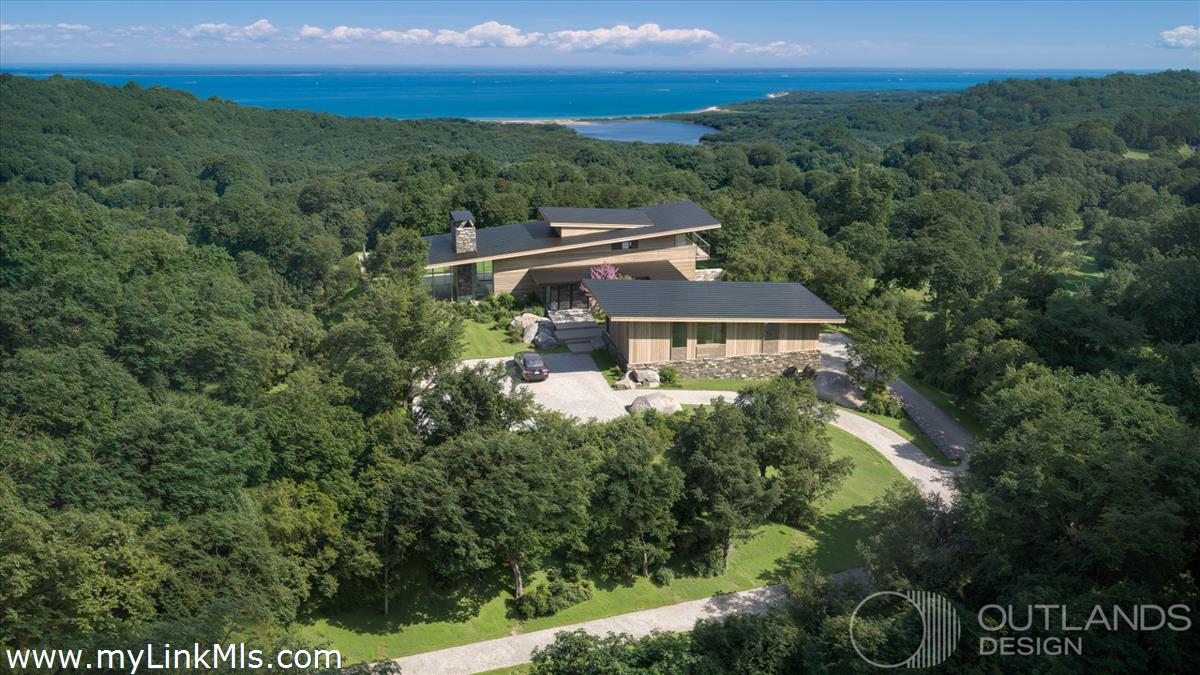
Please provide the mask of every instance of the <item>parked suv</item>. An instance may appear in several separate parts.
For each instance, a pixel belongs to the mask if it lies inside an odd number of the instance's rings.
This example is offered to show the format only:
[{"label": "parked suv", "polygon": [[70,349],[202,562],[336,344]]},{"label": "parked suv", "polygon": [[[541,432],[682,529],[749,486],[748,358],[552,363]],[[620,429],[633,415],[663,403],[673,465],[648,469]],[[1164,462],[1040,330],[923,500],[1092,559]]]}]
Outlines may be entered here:
[{"label": "parked suv", "polygon": [[520,352],[515,355],[515,360],[517,372],[522,380],[527,382],[536,381],[542,381],[546,380],[549,374],[549,369],[541,355],[533,352]]}]

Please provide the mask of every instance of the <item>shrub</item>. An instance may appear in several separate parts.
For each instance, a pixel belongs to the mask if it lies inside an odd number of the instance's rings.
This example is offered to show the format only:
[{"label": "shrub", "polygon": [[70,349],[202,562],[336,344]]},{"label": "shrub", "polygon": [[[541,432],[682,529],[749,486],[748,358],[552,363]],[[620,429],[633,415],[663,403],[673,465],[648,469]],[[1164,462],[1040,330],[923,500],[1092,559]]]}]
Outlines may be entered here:
[{"label": "shrub", "polygon": [[873,386],[868,388],[865,402],[859,410],[867,413],[883,415],[899,419],[903,413],[902,402],[883,386]]},{"label": "shrub", "polygon": [[678,386],[680,383],[680,379],[678,370],[671,366],[664,366],[659,369],[660,384],[663,386]]},{"label": "shrub", "polygon": [[591,598],[592,594],[589,583],[584,580],[569,580],[553,571],[548,575],[548,581],[539,583],[534,589],[515,602],[514,609],[518,618],[525,620],[543,616],[550,616],[562,610]]},{"label": "shrub", "polygon": [[668,568],[664,567],[660,567],[651,574],[651,581],[656,585],[662,587],[669,586],[673,580],[673,572]]}]

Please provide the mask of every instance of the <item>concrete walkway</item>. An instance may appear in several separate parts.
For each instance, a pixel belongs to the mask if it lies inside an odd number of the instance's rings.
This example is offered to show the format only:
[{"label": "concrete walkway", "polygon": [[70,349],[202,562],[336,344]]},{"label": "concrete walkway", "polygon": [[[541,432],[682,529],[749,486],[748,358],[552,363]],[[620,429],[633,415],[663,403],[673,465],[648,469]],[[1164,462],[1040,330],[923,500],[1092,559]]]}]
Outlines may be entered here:
[{"label": "concrete walkway", "polygon": [[[948,502],[953,501],[955,492],[954,478],[966,471],[966,461],[954,467],[941,466],[931,460],[914,444],[893,431],[875,422],[838,407],[832,425],[847,432],[865,442],[887,459],[901,474],[907,478],[926,496],[936,495]],[[659,389],[682,404],[708,404],[721,397],[731,402],[736,396],[734,392],[717,391],[664,390]],[[612,393],[627,404],[645,391],[617,391]]]},{"label": "concrete walkway", "polygon": [[406,675],[462,675],[530,663],[534,649],[548,645],[553,642],[556,633],[583,629],[590,634],[601,636],[611,633],[626,633],[640,638],[655,630],[673,632],[690,631],[698,620],[724,617],[736,613],[764,613],[787,596],[783,586],[775,585],[704,599],[686,602],[580,623],[394,659]]}]

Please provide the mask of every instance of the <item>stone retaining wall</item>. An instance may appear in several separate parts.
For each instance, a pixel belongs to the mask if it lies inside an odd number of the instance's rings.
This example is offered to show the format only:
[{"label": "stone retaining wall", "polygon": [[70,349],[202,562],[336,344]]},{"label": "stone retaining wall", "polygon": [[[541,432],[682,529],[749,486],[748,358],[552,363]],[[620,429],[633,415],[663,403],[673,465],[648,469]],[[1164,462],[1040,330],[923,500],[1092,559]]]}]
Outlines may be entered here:
[{"label": "stone retaining wall", "polygon": [[690,379],[703,378],[730,379],[768,379],[779,375],[790,369],[801,371],[808,369],[815,372],[820,366],[820,351],[809,351],[746,355],[739,356],[636,364],[630,364],[635,368],[660,368],[664,366],[674,367],[682,378]]}]

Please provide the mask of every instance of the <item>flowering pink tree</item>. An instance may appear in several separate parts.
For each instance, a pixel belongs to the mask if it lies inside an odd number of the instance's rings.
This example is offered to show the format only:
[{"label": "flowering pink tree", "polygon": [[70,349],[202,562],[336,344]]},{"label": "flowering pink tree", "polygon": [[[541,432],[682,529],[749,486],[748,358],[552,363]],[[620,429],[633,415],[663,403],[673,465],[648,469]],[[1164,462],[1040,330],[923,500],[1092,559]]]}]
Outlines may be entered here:
[{"label": "flowering pink tree", "polygon": [[609,280],[618,279],[618,267],[606,262],[590,268],[590,279]]}]

